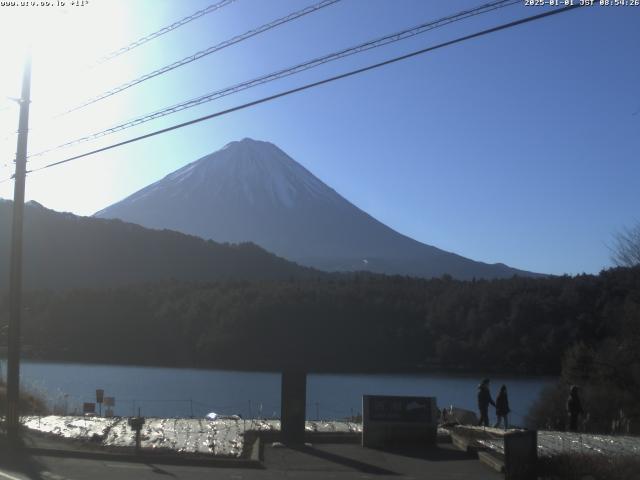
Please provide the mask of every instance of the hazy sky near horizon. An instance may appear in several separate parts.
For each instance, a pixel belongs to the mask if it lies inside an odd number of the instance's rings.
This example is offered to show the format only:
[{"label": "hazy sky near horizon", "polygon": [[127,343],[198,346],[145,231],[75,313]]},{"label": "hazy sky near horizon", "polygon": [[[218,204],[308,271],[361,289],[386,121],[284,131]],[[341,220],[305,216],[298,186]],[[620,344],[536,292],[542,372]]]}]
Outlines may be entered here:
[{"label": "hazy sky near horizon", "polygon": [[[613,233],[640,220],[640,61],[640,6],[583,8],[436,51],[366,73],[61,166],[28,175],[26,195],[52,209],[89,215],[236,139],[247,137],[273,142],[352,203],[399,232],[423,242],[479,261],[504,263],[517,268],[555,274],[595,273],[611,265],[609,247]],[[214,0],[90,0],[82,7],[67,1],[65,7],[0,7],[0,153],[0,181],[12,174],[18,109],[7,97],[18,97],[24,45],[34,42],[30,154],[146,113],[377,37],[479,5],[483,1],[344,0],[122,92],[72,114],[51,120],[51,116],[103,91],[320,0],[239,0],[100,66],[87,69],[92,60],[209,5]],[[31,168],[223,109],[541,11],[539,7],[524,7],[523,2],[211,102],[95,141],[30,159]],[[0,198],[13,197],[13,182],[0,183]]]}]

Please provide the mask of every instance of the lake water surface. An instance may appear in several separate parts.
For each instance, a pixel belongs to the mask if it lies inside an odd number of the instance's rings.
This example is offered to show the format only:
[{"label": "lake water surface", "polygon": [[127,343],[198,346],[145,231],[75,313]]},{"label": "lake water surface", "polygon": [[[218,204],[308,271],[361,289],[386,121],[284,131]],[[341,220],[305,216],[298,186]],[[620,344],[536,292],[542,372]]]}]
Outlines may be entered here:
[{"label": "lake water surface", "polygon": [[[114,414],[119,415],[137,414],[139,408],[142,415],[164,417],[201,417],[210,412],[221,414],[241,414],[244,418],[277,417],[280,412],[280,374],[273,373],[236,372],[232,371],[59,363],[23,362],[21,366],[21,382],[23,387],[46,396],[51,407],[66,408],[68,413],[81,409],[82,402],[95,402],[95,389],[105,389],[105,396],[115,397]],[[341,419],[360,412],[362,394],[410,395],[435,396],[440,407],[452,405],[476,411],[476,389],[481,376],[424,374],[355,374],[311,374],[307,381],[307,416],[308,420],[325,419]],[[552,377],[520,377],[498,376],[492,378],[491,388],[494,398],[502,383],[507,384],[512,411],[511,423],[522,424],[524,416],[543,387],[554,382]],[[2,361],[2,373],[6,373],[6,362]],[[490,411],[490,417],[494,420],[494,412]]]}]

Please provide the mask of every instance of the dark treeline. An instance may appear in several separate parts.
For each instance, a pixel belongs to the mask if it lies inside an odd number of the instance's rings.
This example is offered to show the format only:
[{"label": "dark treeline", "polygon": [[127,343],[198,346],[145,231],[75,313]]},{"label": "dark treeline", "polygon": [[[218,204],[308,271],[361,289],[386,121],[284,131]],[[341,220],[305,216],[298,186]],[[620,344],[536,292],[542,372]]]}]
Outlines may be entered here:
[{"label": "dark treeline", "polygon": [[[569,347],[563,355],[561,374],[558,382],[544,391],[530,412],[528,422],[531,426],[540,428],[563,429],[567,426],[566,403],[570,387],[577,386],[584,413],[578,418],[580,431],[605,433],[640,434],[640,289],[638,283],[639,267],[634,270],[619,270],[605,275],[617,281],[607,283],[609,295],[600,299],[598,309],[606,314],[602,318],[610,323],[604,331],[609,333],[594,343],[583,339]],[[608,298],[613,300],[604,302]]]},{"label": "dark treeline", "polygon": [[[25,288],[33,289],[106,288],[169,279],[181,281],[214,281],[236,279],[267,280],[282,280],[290,278],[307,278],[321,276],[321,272],[300,266],[272,254],[254,244],[223,244],[167,230],[154,230],[121,221],[76,216],[71,214],[55,212],[30,201],[26,206],[24,224],[24,259],[23,272]],[[0,289],[8,286],[11,237],[12,202],[0,200]]]},{"label": "dark treeline", "polygon": [[[434,370],[544,374],[559,374],[564,353],[578,345],[591,352],[625,341],[638,341],[628,333],[640,323],[640,269],[613,269],[594,276],[458,281],[448,278],[427,280],[360,274],[291,281],[219,282],[206,284],[168,283],[102,290],[44,291],[26,294],[22,338],[37,359],[249,369],[277,369],[293,367],[330,371],[396,371]],[[1,321],[7,323],[7,294],[2,297]]]}]

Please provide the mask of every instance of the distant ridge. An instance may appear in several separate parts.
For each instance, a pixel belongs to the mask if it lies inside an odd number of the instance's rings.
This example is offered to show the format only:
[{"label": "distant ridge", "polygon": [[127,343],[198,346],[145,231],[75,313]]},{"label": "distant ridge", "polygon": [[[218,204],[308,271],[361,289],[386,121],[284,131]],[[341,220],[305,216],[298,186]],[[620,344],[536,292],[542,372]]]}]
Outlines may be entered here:
[{"label": "distant ridge", "polygon": [[[239,280],[260,280],[316,277],[322,273],[292,263],[267,252],[253,244],[225,245],[172,231],[157,231],[117,220],[105,220],[52,211],[35,202],[29,202],[25,208],[24,237],[24,284],[27,289],[42,288],[52,289],[86,287],[105,287],[168,280],[192,281]],[[0,288],[6,288],[8,280],[13,201],[0,200]]]},{"label": "distant ridge", "polygon": [[367,270],[381,273],[431,277],[447,274],[460,279],[485,278],[503,278],[515,275],[531,276],[536,274],[512,268],[501,263],[489,264],[475,261],[416,241],[393,230],[350,203],[272,143],[245,138],[228,144],[223,148],[184,167],[95,214],[99,218],[117,218],[155,229],[166,228],[222,242],[253,242],[278,255],[301,264],[329,271]]}]

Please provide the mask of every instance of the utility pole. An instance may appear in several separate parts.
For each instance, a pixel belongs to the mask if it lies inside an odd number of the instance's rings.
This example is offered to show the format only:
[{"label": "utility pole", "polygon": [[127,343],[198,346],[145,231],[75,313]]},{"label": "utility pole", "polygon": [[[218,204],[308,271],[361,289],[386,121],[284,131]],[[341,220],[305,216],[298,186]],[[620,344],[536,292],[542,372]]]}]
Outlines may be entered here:
[{"label": "utility pole", "polygon": [[12,245],[10,265],[10,283],[9,287],[10,307],[8,338],[7,387],[7,434],[10,442],[16,444],[19,438],[19,406],[20,388],[19,384],[20,364],[20,329],[22,302],[22,263],[23,241],[23,223],[25,188],[26,166],[31,80],[31,53],[29,50],[24,66],[21,96],[19,100],[20,108],[15,172],[12,232]]}]

